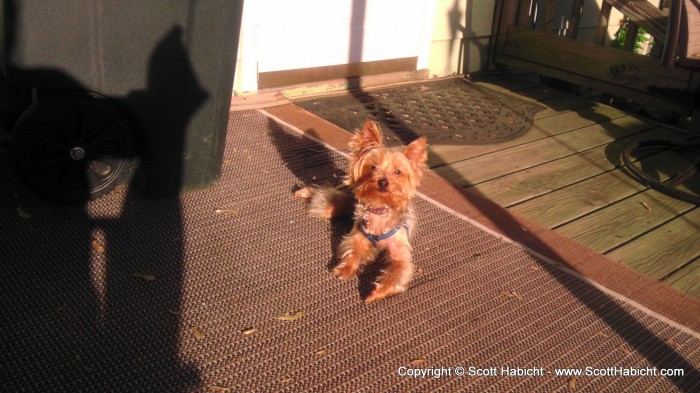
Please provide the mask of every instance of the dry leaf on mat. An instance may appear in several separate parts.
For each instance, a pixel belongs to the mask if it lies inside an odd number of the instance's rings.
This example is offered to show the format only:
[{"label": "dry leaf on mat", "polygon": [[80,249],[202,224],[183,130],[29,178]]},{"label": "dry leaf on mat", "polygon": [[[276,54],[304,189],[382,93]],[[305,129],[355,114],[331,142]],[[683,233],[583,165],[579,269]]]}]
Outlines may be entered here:
[{"label": "dry leaf on mat", "polygon": [[298,312],[289,312],[282,314],[278,316],[277,317],[278,320],[287,321],[293,321],[301,318],[305,315],[300,311],[296,311]]},{"label": "dry leaf on mat", "polygon": [[322,357],[326,355],[327,354],[327,350],[325,349],[321,349],[317,351],[316,350],[315,355],[318,357]]},{"label": "dry leaf on mat", "polygon": [[195,338],[200,339],[204,338],[204,334],[196,327],[192,327],[191,330],[193,333],[195,337]]},{"label": "dry leaf on mat", "polygon": [[523,296],[516,292],[511,290],[507,290],[509,291],[501,291],[501,294],[510,298],[513,298],[518,300],[522,300],[523,298]]},{"label": "dry leaf on mat", "polygon": [[411,363],[413,365],[421,365],[426,363],[428,361],[424,358],[418,358],[411,360],[410,364]]},{"label": "dry leaf on mat", "polygon": [[251,335],[257,332],[259,330],[256,328],[250,328],[242,330],[242,334],[245,335]]},{"label": "dry leaf on mat", "polygon": [[91,244],[94,251],[100,254],[102,254],[105,252],[105,248],[97,239],[93,239]]},{"label": "dry leaf on mat", "polygon": [[216,209],[214,212],[217,214],[235,214],[239,213],[239,210],[237,209]]},{"label": "dry leaf on mat", "polygon": [[211,391],[218,392],[231,392],[232,390],[233,389],[224,386],[218,385],[210,385],[209,388]]}]

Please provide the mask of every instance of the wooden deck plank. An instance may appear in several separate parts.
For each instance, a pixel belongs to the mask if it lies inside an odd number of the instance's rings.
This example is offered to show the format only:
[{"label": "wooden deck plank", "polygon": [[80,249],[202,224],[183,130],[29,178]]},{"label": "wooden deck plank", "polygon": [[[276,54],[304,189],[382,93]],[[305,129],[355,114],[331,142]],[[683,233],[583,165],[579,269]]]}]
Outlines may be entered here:
[{"label": "wooden deck plank", "polygon": [[541,85],[520,90],[515,91],[511,91],[506,88],[488,83],[476,83],[480,86],[499,91],[517,98],[532,102],[536,102],[545,108],[535,114],[534,119],[538,119],[562,113],[585,108],[591,108],[591,112],[608,117],[608,120],[626,115],[628,114],[616,108],[588,100],[551,87]]},{"label": "wooden deck plank", "polygon": [[526,100],[526,101],[535,102],[544,101],[569,95],[569,94],[563,91],[538,84],[536,85],[517,90],[511,90],[500,85],[487,82],[476,82],[475,84],[481,87],[511,96]]},{"label": "wooden deck plank", "polygon": [[[556,227],[603,208],[620,200],[645,190],[645,187],[618,168],[614,170],[571,185],[511,207],[512,211],[530,218],[535,219],[542,225],[552,228]],[[678,167],[685,162],[677,155],[666,151],[641,160],[644,166],[655,168],[674,162]],[[660,181],[668,180],[668,176],[660,173]]]},{"label": "wooden deck plank", "polygon": [[449,181],[464,187],[473,185],[557,159],[575,154],[580,151],[590,149],[639,132],[652,128],[652,125],[634,117],[628,116],[599,124],[517,146],[486,155],[440,167],[433,170]]},{"label": "wooden deck plank", "polygon": [[612,142],[531,168],[517,172],[474,186],[473,188],[483,194],[488,195],[494,201],[506,207],[540,196],[582,181],[609,171],[621,165],[620,156],[626,145],[631,141],[651,139],[665,134],[665,128],[654,128],[627,138],[619,139]]},{"label": "wooden deck plank", "polygon": [[505,91],[506,94],[518,96],[517,97],[528,101],[537,102],[552,100],[556,98],[573,97],[569,94],[563,91],[558,89],[552,88],[542,85],[537,86],[517,91]]},{"label": "wooden deck plank", "polygon": [[[596,124],[607,122],[625,117],[624,113],[616,109],[603,105],[595,105],[590,107],[586,107],[576,111],[570,111],[540,119],[535,119],[532,129],[519,138],[510,141],[492,144],[476,145],[461,145],[431,144],[428,162],[428,166],[432,168],[455,163],[461,161],[495,152],[534,141],[539,140]],[[643,120],[635,118],[638,122]]]},{"label": "wooden deck plank", "polygon": [[637,182],[618,169],[586,180],[576,184],[519,204],[510,208],[514,213],[522,215],[550,228],[556,227],[595,211],[599,210],[615,202],[647,189],[646,187]]},{"label": "wooden deck plank", "polygon": [[[547,102],[540,103],[546,106],[541,117],[535,116],[535,121],[533,125],[547,132],[547,135],[554,135],[562,132],[561,129],[568,130],[599,123],[602,123],[629,115],[618,109],[603,104],[591,103],[580,107],[573,111],[562,108],[559,102],[555,98],[551,103]],[[548,108],[557,111],[550,116],[546,111]],[[569,122],[573,122],[570,126],[561,122]],[[574,97],[571,101],[576,102],[578,97]]]},{"label": "wooden deck plank", "polygon": [[[566,187],[611,170],[621,165],[620,156],[627,145],[633,141],[647,140],[668,137],[669,129],[662,127],[658,127],[627,138],[619,139],[609,144],[601,146],[515,173],[486,182],[472,187],[477,191],[488,196],[493,201],[503,206],[508,207]],[[655,168],[664,164],[660,159],[642,161],[645,167],[651,166]],[[663,156],[663,160],[675,159],[673,154]],[[684,136],[675,134],[679,141],[687,138]],[[554,200],[549,201],[553,203],[559,203]],[[650,152],[646,152],[648,157]]]},{"label": "wooden deck plank", "polygon": [[[431,165],[435,171],[457,184],[467,186],[474,183],[473,190],[507,207],[512,211],[561,232],[600,252],[606,252],[643,273],[656,278],[664,277],[664,281],[675,288],[700,298],[700,261],[698,239],[698,208],[648,189],[624,173],[618,158],[619,150],[626,145],[624,138],[636,137],[686,139],[684,135],[653,126],[634,124],[625,113],[602,104],[596,104],[571,95],[560,95],[559,91],[548,91],[546,87],[528,87],[531,82],[517,83],[502,78],[495,87],[488,81],[479,82],[481,85],[543,105],[545,109],[536,114],[533,129],[520,139],[501,144],[478,146],[431,145]],[[668,179],[669,170],[684,163],[683,158],[672,152],[653,153],[641,158],[644,168],[656,168],[662,181]],[[509,83],[515,91],[508,92]]]},{"label": "wooden deck plank", "polygon": [[627,114],[606,105],[591,102],[583,98],[567,94],[567,95],[548,100],[543,102],[539,102],[539,104],[544,106],[544,109],[536,113],[534,119],[536,120],[572,111],[582,110],[588,107],[594,113],[602,114],[606,113],[609,119],[621,117]]},{"label": "wooden deck plank", "polygon": [[[605,253],[653,230],[675,217],[693,209],[694,205],[670,197],[653,190],[648,190],[579,219],[556,229],[560,234],[577,241],[600,253]],[[636,252],[642,255],[646,254],[637,249]],[[629,252],[621,254],[626,257]],[[684,259],[684,263],[690,259]]]},{"label": "wooden deck plank", "polygon": [[609,253],[609,257],[622,263],[641,273],[656,279],[661,279],[689,262],[700,257],[700,208],[696,208],[679,217],[678,217],[662,226],[657,230],[649,233]]},{"label": "wooden deck plank", "polygon": [[689,263],[689,264],[662,281],[670,286],[697,298],[700,298],[700,257]]}]

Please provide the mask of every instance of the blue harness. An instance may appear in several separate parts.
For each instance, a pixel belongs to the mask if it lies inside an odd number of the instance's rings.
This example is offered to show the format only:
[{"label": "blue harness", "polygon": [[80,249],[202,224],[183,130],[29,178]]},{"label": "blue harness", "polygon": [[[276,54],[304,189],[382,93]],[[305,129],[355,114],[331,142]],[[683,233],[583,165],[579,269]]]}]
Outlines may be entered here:
[{"label": "blue harness", "polygon": [[408,236],[409,232],[409,228],[407,223],[401,223],[394,228],[390,231],[382,235],[372,235],[366,232],[361,224],[358,225],[359,229],[373,245],[376,247],[379,241],[387,239],[395,235],[403,226],[406,230]]}]

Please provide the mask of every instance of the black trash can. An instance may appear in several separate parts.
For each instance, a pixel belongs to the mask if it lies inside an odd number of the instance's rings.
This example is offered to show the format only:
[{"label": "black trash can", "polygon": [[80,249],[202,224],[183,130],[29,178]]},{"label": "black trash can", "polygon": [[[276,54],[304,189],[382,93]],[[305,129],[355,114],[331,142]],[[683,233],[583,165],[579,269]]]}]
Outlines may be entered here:
[{"label": "black trash can", "polygon": [[[239,0],[184,1],[178,0],[122,0],[106,1],[80,0],[51,1],[39,0],[3,1],[2,69],[9,84],[32,89],[35,99],[16,124],[13,133],[13,147],[21,176],[30,187],[48,196],[64,200],[76,200],[88,196],[99,196],[132,170],[131,160],[139,160],[135,181],[152,197],[172,196],[182,191],[203,189],[216,183],[220,177],[233,82],[243,2]],[[66,165],[60,174],[54,165],[41,167],[39,161],[64,160]]]}]

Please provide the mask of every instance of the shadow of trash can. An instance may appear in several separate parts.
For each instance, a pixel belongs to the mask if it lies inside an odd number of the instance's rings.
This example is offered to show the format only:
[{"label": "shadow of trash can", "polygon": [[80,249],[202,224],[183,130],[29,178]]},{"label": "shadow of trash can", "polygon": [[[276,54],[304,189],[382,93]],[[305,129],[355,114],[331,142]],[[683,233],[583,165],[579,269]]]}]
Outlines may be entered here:
[{"label": "shadow of trash can", "polygon": [[181,192],[204,189],[216,183],[221,175],[243,4],[242,0],[179,1],[169,0],[72,1],[7,0],[2,2],[2,50],[0,64],[9,84],[32,90],[33,100],[14,125],[12,147],[21,180],[31,189],[52,199],[71,202],[103,196],[128,177],[151,197],[169,197]]}]

